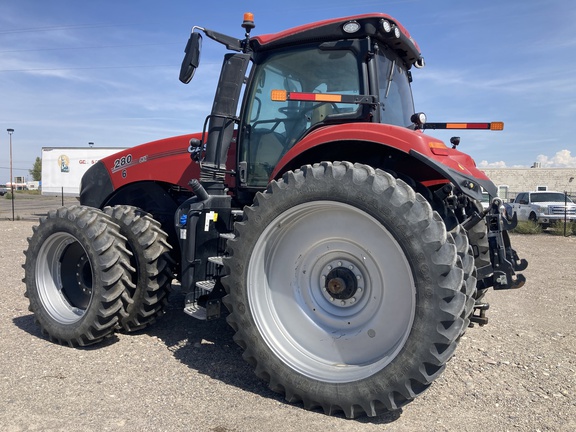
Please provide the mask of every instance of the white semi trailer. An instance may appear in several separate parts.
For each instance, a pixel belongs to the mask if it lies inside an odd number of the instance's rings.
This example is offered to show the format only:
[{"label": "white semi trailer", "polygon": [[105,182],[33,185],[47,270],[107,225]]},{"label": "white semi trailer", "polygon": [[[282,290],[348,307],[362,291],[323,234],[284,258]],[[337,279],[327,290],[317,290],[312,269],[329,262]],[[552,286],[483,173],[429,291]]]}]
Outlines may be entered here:
[{"label": "white semi trailer", "polygon": [[83,175],[89,168],[101,159],[124,149],[124,147],[42,147],[42,195],[61,195],[62,193],[67,196],[79,196],[80,182]]}]

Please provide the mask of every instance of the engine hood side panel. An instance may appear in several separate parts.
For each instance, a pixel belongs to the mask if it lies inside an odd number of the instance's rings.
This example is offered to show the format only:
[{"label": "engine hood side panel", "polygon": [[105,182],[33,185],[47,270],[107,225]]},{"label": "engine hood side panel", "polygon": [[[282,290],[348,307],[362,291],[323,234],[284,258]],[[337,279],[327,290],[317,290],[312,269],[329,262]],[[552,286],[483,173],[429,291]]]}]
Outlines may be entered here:
[{"label": "engine hood side panel", "polygon": [[144,181],[152,181],[175,185],[190,189],[188,182],[193,178],[198,178],[200,170],[199,164],[191,160],[188,147],[191,138],[201,138],[201,133],[173,137],[140,145],[135,147],[129,148],[110,156],[102,159],[87,171],[81,181],[80,202],[84,205],[99,207],[115,191],[129,184]]}]

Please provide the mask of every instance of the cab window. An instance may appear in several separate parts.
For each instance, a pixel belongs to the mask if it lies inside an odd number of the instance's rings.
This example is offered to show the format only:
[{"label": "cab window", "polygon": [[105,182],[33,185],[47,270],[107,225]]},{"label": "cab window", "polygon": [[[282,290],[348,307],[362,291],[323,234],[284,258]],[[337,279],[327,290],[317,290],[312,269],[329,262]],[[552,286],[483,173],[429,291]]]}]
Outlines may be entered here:
[{"label": "cab window", "polygon": [[393,53],[390,50],[383,47],[379,52],[377,57],[380,110],[380,115],[381,123],[389,124],[406,127],[412,126],[410,119],[414,111],[413,101],[410,84],[407,72],[402,61]]},{"label": "cab window", "polygon": [[243,121],[240,163],[245,167],[244,180],[247,185],[260,187],[266,185],[275,166],[282,156],[311,129],[334,115],[353,115],[361,108],[357,105],[338,103],[321,103],[309,101],[271,101],[271,90],[283,90],[290,92],[323,93],[361,95],[359,65],[356,56],[349,50],[323,50],[316,47],[310,47],[275,54],[269,57],[261,64],[253,68],[252,86],[248,94],[248,102]]}]

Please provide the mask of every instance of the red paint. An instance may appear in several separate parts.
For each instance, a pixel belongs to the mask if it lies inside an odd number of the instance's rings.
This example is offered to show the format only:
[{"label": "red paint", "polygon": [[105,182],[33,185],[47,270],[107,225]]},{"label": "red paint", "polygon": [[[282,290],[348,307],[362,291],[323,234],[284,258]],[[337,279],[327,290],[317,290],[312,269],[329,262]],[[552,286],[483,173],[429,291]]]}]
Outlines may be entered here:
[{"label": "red paint", "polygon": [[310,149],[330,142],[347,141],[358,141],[371,142],[394,148],[406,153],[413,149],[461,173],[480,179],[489,180],[483,172],[477,169],[474,161],[470,156],[455,149],[446,148],[445,155],[434,155],[429,146],[429,142],[438,142],[439,140],[420,132],[397,126],[375,123],[353,123],[325,127],[318,129],[307,136],[288,151],[280,160],[272,174],[271,178],[276,178],[295,157]]},{"label": "red paint", "polygon": [[349,21],[374,18],[379,19],[385,19],[394,23],[407,38],[412,40],[416,48],[420,51],[418,44],[412,39],[407,29],[396,20],[387,14],[377,13],[373,14],[365,14],[325,20],[307,24],[276,33],[257,36],[252,38],[258,41],[260,45],[264,45],[272,43],[282,39],[288,37],[324,26],[341,23],[343,24]]},{"label": "red paint", "polygon": [[[188,183],[192,179],[198,179],[200,175],[200,165],[191,159],[188,149],[191,138],[201,139],[202,133],[191,134],[173,137],[151,142],[124,150],[101,160],[109,173],[114,190],[131,183],[142,181],[154,181],[177,185],[190,190]],[[228,153],[229,164],[235,162],[235,152],[236,146],[232,144]],[[235,179],[229,178],[229,184],[233,184]]]}]

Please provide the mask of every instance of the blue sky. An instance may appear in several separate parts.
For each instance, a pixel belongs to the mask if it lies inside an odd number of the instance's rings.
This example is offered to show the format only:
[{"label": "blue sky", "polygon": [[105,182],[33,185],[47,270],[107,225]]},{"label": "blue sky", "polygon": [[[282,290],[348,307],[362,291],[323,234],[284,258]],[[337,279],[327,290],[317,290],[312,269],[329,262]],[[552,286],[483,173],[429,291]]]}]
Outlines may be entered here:
[{"label": "blue sky", "polygon": [[[415,70],[413,87],[416,110],[426,112],[429,121],[505,121],[505,131],[457,131],[462,139],[459,149],[470,154],[480,166],[500,167],[531,166],[535,161],[551,167],[576,167],[576,145],[570,125],[576,114],[576,2],[561,0],[485,0],[481,2],[416,0],[376,1],[351,0],[229,1],[217,3],[188,0],[157,1],[97,0],[1,0],[0,5],[0,184],[9,180],[9,144],[7,128],[13,128],[13,175],[27,175],[42,147],[68,147],[89,145],[127,147],[154,140],[200,130],[211,106],[224,47],[205,38],[200,68],[189,86],[183,85],[177,80],[184,47],[193,24],[242,38],[241,22],[244,11],[254,12],[256,25],[253,35],[271,33],[317,20],[371,12],[386,12],[400,21],[418,42],[428,65],[423,69]],[[447,141],[454,132],[430,131],[432,135]]]}]

